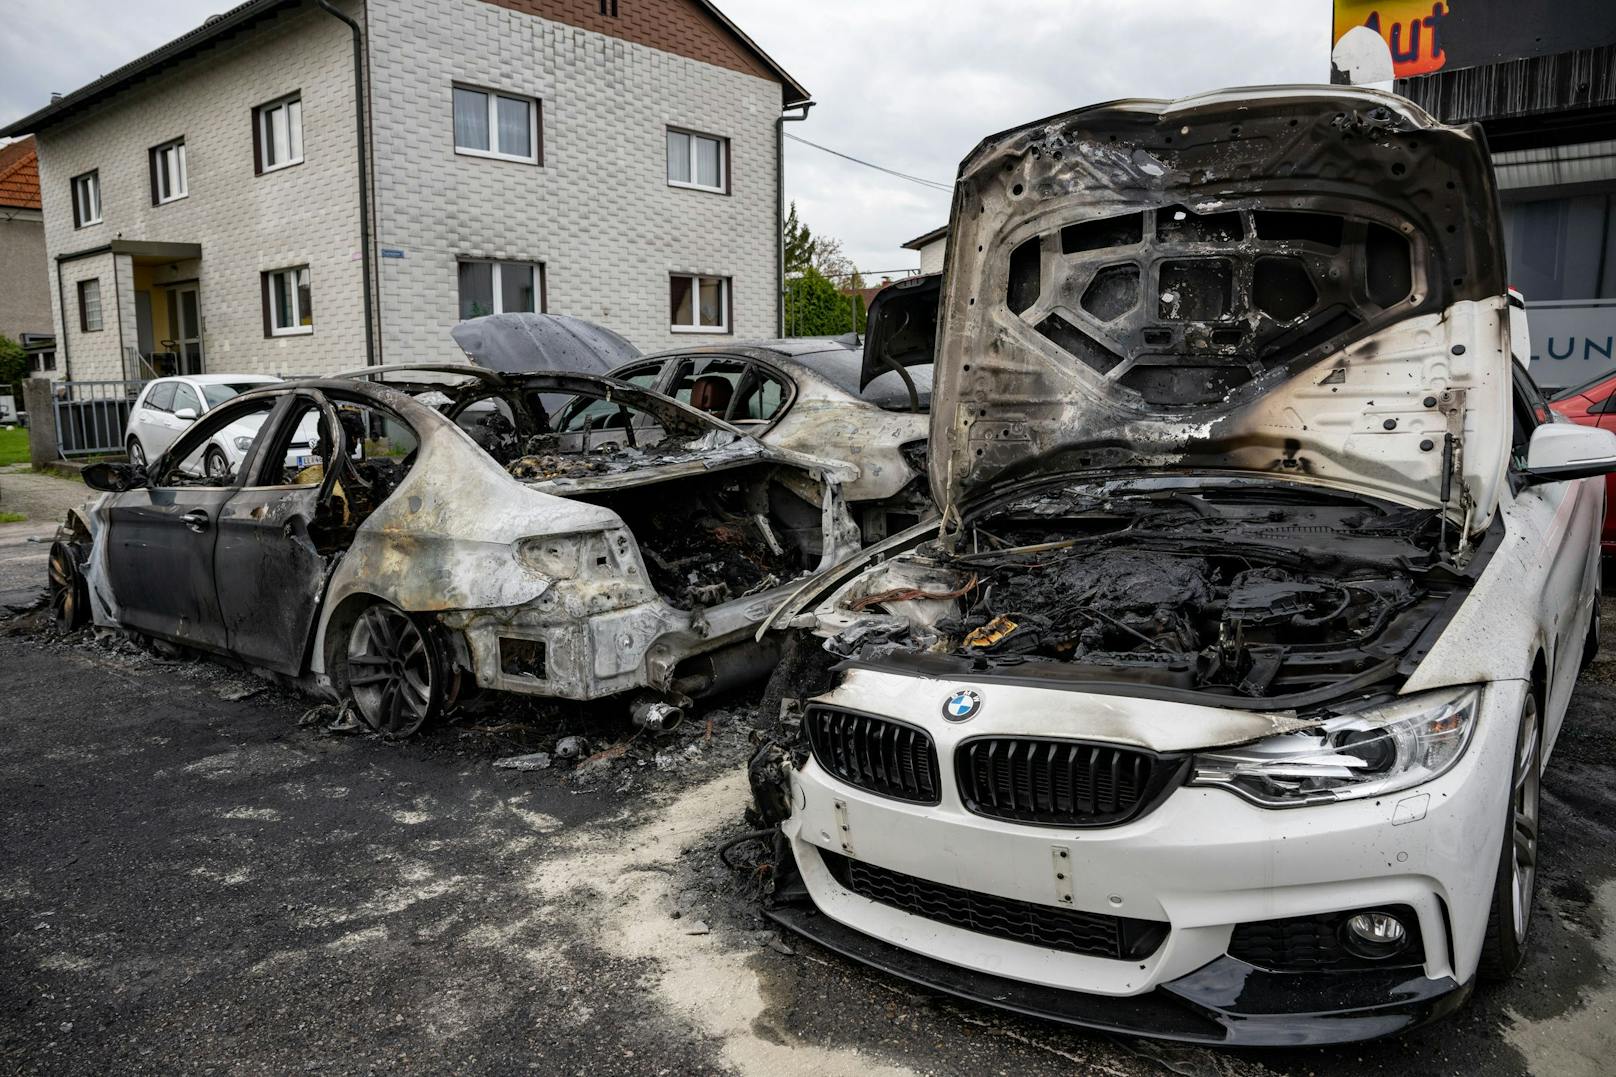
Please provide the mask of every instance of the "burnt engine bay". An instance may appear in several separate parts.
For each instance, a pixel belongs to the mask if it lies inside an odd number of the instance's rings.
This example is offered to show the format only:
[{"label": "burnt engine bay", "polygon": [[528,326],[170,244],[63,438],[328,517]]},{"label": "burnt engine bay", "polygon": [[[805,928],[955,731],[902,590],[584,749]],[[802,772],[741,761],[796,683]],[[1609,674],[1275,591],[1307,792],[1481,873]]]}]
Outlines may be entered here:
[{"label": "burnt engine bay", "polygon": [[[957,534],[952,551],[935,539],[910,554],[911,567],[870,583],[849,608],[892,615],[852,626],[830,641],[830,649],[882,662],[924,655],[928,666],[957,672],[1020,669],[1031,675],[1198,691],[1247,698],[1278,697],[1372,684],[1390,674],[1451,596],[1468,585],[1467,576],[1440,557],[1437,514],[1318,493],[1268,493],[1251,487],[1113,498],[1067,493],[1029,495],[981,514]],[[889,586],[913,578],[916,569],[929,573],[915,586]],[[941,617],[919,613],[947,602]]]}]

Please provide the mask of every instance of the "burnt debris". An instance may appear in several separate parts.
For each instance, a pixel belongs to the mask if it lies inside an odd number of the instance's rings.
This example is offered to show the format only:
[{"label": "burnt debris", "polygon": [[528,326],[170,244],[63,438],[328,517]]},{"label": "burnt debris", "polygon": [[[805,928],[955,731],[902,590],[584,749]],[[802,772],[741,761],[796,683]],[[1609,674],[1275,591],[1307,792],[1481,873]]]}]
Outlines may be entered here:
[{"label": "burnt debris", "polygon": [[[1456,584],[1436,555],[1436,512],[1379,507],[1327,495],[1292,494],[1290,505],[1257,495],[1174,494],[1111,499],[1040,495],[1024,499],[968,524],[954,553],[933,542],[916,553],[962,583],[953,612],[926,626],[912,619],[907,630],[888,620],[880,633],[865,633],[849,651],[878,660],[912,654],[944,655],[975,670],[1021,668],[1106,683],[1132,683],[1253,698],[1315,690],[1386,672],[1433,618]],[[904,601],[951,597],[936,591],[848,596],[844,605],[873,613],[902,613]]]}]

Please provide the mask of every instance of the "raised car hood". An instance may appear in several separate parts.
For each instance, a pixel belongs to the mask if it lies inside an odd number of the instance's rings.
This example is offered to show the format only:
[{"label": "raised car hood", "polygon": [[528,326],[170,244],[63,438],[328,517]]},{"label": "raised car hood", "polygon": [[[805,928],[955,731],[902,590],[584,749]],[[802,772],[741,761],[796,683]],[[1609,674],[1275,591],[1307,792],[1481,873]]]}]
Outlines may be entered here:
[{"label": "raised car hood", "polygon": [[531,313],[510,313],[473,318],[453,326],[450,335],[472,361],[488,369],[507,374],[550,372],[604,373],[641,355],[638,349],[614,331],[585,320],[569,316]]},{"label": "raised car hood", "polygon": [[1273,473],[1432,507],[1443,503],[1474,530],[1486,525],[1496,504],[1510,442],[1510,378],[1503,248],[1492,173],[1477,129],[1440,126],[1410,102],[1382,92],[1328,87],[1272,87],[1221,92],[1174,102],[1130,100],[1075,111],[988,138],[962,163],[953,206],[932,415],[931,483],[939,504],[956,510],[998,482],[1040,473],[1183,469]]}]

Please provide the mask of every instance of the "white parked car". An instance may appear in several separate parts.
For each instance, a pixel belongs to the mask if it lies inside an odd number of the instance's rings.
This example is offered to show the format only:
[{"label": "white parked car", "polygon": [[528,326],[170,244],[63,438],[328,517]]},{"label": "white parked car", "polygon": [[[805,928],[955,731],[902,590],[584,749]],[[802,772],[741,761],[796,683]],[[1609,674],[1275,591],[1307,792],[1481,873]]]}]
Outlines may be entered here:
[{"label": "white parked car", "polygon": [[1274,87],[1082,109],[987,138],[963,163],[956,192],[932,405],[930,483],[944,522],[897,535],[806,584],[766,622],[794,634],[771,690],[785,698],[782,739],[753,760],[757,811],[780,828],[771,916],[839,951],[937,989],[1031,1014],[1119,1032],[1227,1044],[1300,1044],[1382,1037],[1456,1010],[1479,979],[1510,976],[1526,951],[1536,877],[1540,776],[1556,742],[1579,669],[1599,644],[1601,475],[1616,469],[1616,435],[1564,422],[1547,409],[1512,344],[1504,245],[1491,166],[1477,129],[1444,127],[1402,97],[1334,87]]},{"label": "white parked car", "polygon": [[[158,378],[148,383],[136,399],[126,428],[125,445],[130,464],[143,469],[158,460],[168,448],[200,418],[242,392],[282,380],[273,376],[240,374],[205,374]],[[256,416],[220,429],[209,441],[200,457],[205,474],[217,477],[231,475],[239,468],[262,420]],[[288,467],[300,459],[306,464],[311,461],[315,429],[310,423],[288,449]]]}]

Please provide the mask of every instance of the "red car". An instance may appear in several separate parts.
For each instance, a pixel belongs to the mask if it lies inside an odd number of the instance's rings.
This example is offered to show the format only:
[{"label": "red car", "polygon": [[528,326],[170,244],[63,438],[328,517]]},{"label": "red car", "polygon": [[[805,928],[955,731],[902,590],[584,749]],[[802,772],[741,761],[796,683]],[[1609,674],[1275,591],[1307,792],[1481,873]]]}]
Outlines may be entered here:
[{"label": "red car", "polygon": [[[1554,410],[1576,423],[1603,428],[1616,432],[1616,372],[1611,372],[1579,385],[1561,391],[1551,398],[1551,405]],[[1616,555],[1616,473],[1606,476],[1606,513],[1601,535],[1602,551],[1606,556]]]}]

